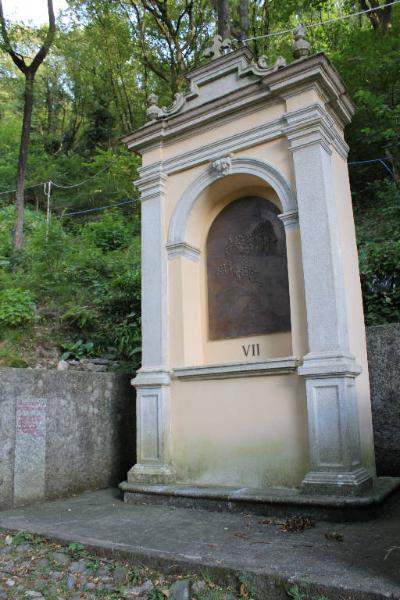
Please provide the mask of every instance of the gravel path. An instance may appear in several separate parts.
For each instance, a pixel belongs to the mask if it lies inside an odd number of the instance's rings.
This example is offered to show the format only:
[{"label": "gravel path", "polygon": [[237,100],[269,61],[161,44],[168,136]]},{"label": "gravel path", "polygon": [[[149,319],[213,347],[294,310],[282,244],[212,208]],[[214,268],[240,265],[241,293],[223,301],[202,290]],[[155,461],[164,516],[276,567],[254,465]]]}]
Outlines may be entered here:
[{"label": "gravel path", "polygon": [[0,600],[23,599],[53,600],[104,599],[113,600],[135,598],[141,600],[162,600],[166,598],[173,600],[235,600],[239,597],[251,599],[251,588],[247,589],[244,582],[236,593],[231,590],[221,588],[210,581],[199,580],[192,577],[171,579],[147,568],[135,568],[132,564],[108,560],[88,553],[82,545],[71,543],[68,547],[53,543],[41,537],[25,532],[0,532]]}]

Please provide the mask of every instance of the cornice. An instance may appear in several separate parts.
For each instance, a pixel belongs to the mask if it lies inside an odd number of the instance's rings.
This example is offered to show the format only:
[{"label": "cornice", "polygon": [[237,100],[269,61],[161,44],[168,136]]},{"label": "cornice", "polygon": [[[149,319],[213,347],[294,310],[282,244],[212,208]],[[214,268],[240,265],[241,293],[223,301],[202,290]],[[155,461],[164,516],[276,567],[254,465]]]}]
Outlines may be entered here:
[{"label": "cornice", "polygon": [[[219,158],[223,155],[227,155],[236,151],[247,149],[267,141],[271,141],[286,136],[292,136],[294,144],[300,140],[306,133],[308,128],[310,135],[314,127],[314,138],[319,139],[318,136],[324,133],[327,145],[332,143],[342,158],[347,159],[348,149],[347,145],[335,127],[329,116],[320,105],[316,104],[290,113],[285,113],[282,117],[217,141],[201,146],[189,153],[182,153],[164,161],[157,161],[139,169],[140,179],[138,180],[139,186],[143,177],[144,183],[151,178],[157,178],[159,173],[166,175],[171,175],[187,169],[209,163]],[[318,133],[322,126],[322,133]]]},{"label": "cornice", "polygon": [[[322,52],[309,57],[298,60],[278,71],[268,74],[265,79],[267,78],[269,87],[272,93],[286,94],[292,90],[303,87],[311,82],[315,85],[318,85],[325,95],[331,108],[338,117],[341,123],[345,125],[349,123],[355,111],[355,106],[348,94],[342,80],[334,67],[327,57]],[[285,77],[280,77],[283,73]]]},{"label": "cornice", "polygon": [[[304,86],[316,86],[327,100],[327,107],[336,117],[337,122],[343,126],[349,122],[354,111],[354,105],[347,94],[343,83],[333,66],[325,56],[320,53],[294,62],[280,69],[266,69],[264,76],[259,69],[255,76],[254,67],[243,68],[240,74],[244,79],[248,78],[247,84],[234,91],[229,91],[210,101],[187,109],[180,113],[151,122],[123,138],[124,143],[132,150],[140,153],[160,142],[164,143],[177,141],[196,130],[204,131],[206,127],[216,123],[221,125],[233,118],[240,112],[241,116],[246,111],[252,112],[265,107],[265,103],[273,99],[284,99],[285,95],[300,92]],[[222,63],[229,55],[218,60]],[[252,76],[248,70],[252,70]]]},{"label": "cornice", "polygon": [[151,122],[122,138],[122,140],[130,150],[140,153],[161,142],[165,143],[184,139],[185,134],[193,135],[193,130],[199,129],[203,130],[208,125],[212,126],[216,122],[221,125],[235,117],[239,111],[242,116],[246,111],[250,113],[255,111],[254,105],[264,105],[270,95],[269,89],[260,88],[259,83],[252,82],[247,86],[227,95],[223,95],[216,99],[170,118]]},{"label": "cornice", "polygon": [[173,368],[172,379],[187,380],[222,379],[238,377],[247,377],[277,375],[295,373],[299,362],[296,358],[290,357],[284,357],[250,363],[232,363],[213,365],[206,365],[187,367]]}]

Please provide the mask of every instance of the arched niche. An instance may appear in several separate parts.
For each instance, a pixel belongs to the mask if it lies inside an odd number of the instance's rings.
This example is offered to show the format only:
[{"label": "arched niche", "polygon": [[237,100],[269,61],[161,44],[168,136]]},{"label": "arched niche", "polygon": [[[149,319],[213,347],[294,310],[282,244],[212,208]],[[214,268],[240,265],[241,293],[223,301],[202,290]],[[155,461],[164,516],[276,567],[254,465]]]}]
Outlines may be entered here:
[{"label": "arched niche", "polygon": [[208,336],[210,340],[219,340],[257,335],[287,332],[291,331],[290,308],[285,231],[282,223],[278,216],[280,211],[273,202],[261,196],[253,196],[240,197],[227,204],[214,220],[209,230],[206,245],[208,312]]},{"label": "arched niche", "polygon": [[173,212],[169,225],[167,246],[171,247],[175,245],[190,243],[188,239],[189,234],[187,228],[193,212],[199,203],[199,199],[205,191],[211,191],[215,184],[222,181],[222,185],[226,184],[226,180],[232,181],[232,177],[240,175],[236,180],[241,182],[239,186],[245,185],[244,181],[252,181],[254,185],[260,184],[271,188],[279,199],[282,213],[297,216],[297,201],[287,181],[276,168],[264,161],[251,157],[230,158],[229,167],[229,176],[223,177],[212,165],[203,170],[198,177],[184,191],[177,203]]},{"label": "arched niche", "polygon": [[[304,310],[304,297],[300,242],[298,228],[289,229],[285,223],[289,279],[290,307],[292,330],[269,333],[262,332],[234,339],[212,340],[209,336],[209,329],[207,279],[207,255],[206,248],[208,233],[217,215],[238,198],[256,196],[272,203],[275,207],[276,215],[282,213],[293,216],[296,222],[297,211],[288,209],[296,205],[292,193],[286,193],[286,203],[284,207],[276,190],[262,179],[252,173],[234,174],[216,178],[197,195],[195,201],[191,202],[191,209],[181,229],[184,251],[182,253],[170,254],[169,268],[171,336],[170,341],[172,365],[187,366],[191,365],[214,364],[222,361],[235,362],[276,358],[300,354],[305,349],[306,339],[304,332],[306,322]],[[260,351],[253,358],[247,348],[254,343],[259,344]],[[170,222],[169,233],[180,231],[173,225],[174,216],[177,225],[177,206]],[[193,186],[190,184],[182,196],[178,206],[188,193],[193,194]],[[185,253],[186,248],[195,249],[196,253]]]}]

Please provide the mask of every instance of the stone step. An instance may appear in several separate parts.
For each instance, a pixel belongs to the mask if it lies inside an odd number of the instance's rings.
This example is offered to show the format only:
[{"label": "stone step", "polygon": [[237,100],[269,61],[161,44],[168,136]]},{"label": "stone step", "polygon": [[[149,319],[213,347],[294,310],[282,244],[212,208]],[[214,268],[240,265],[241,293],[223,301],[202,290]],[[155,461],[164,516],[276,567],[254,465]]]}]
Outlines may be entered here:
[{"label": "stone step", "polygon": [[304,493],[297,489],[267,489],[177,484],[160,484],[146,485],[141,483],[123,482],[119,486],[123,493],[125,502],[129,504],[147,504],[171,506],[179,508],[189,508],[202,509],[220,512],[238,512],[280,517],[303,516],[314,519],[336,522],[367,520],[375,518],[389,505],[392,498],[400,487],[400,478],[381,477],[376,480],[374,487],[366,493],[356,496],[313,495]]}]

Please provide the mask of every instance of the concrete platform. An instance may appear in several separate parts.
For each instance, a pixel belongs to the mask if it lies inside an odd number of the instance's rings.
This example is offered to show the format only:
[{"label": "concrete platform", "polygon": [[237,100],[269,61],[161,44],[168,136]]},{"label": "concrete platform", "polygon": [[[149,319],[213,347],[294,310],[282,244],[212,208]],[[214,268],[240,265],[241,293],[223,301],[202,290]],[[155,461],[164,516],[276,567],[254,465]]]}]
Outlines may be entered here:
[{"label": "concrete platform", "polygon": [[314,519],[338,522],[365,520],[378,517],[381,510],[390,503],[394,493],[400,486],[400,478],[381,477],[377,479],[373,488],[364,494],[357,496],[341,496],[306,494],[297,489],[265,489],[210,486],[175,484],[156,484],[149,485],[127,482],[120,483],[120,488],[124,494],[124,501],[132,504],[143,503],[184,508],[199,508],[216,511],[245,512],[268,516],[277,516],[300,515],[310,517]]},{"label": "concrete platform", "polygon": [[117,490],[104,490],[62,500],[0,513],[0,528],[5,529],[24,530],[37,533],[65,543],[79,542],[102,555],[127,558],[135,563],[159,568],[168,573],[195,573],[212,576],[222,583],[230,583],[239,576],[247,576],[257,587],[257,598],[265,600],[287,600],[286,588],[295,582],[307,591],[306,600],[319,600],[323,594],[330,600],[379,600],[400,598],[400,501],[394,502],[390,510],[374,521],[334,525],[326,522],[316,522],[315,527],[301,532],[291,533],[282,531],[281,519],[269,519],[246,513],[217,512],[141,504],[130,505],[123,502]]}]

